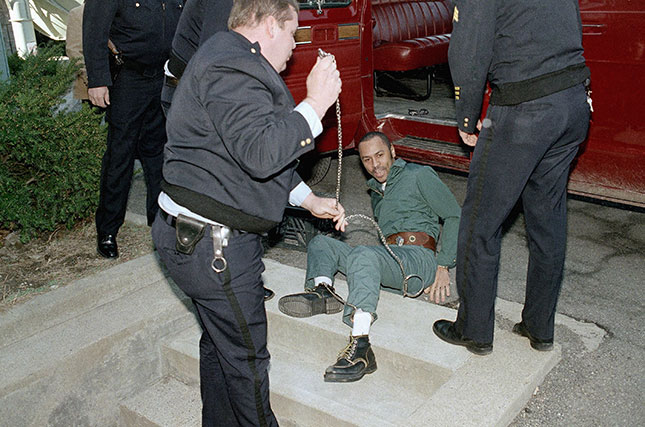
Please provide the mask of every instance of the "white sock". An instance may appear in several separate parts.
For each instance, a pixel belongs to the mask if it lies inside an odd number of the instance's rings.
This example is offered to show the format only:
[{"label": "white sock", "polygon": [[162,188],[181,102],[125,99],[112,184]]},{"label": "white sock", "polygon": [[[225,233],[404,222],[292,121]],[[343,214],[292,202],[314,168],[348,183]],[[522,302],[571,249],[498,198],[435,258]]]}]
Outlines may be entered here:
[{"label": "white sock", "polygon": [[314,285],[317,286],[323,283],[325,283],[330,286],[331,286],[332,282],[333,281],[329,278],[325,276],[318,276],[313,279],[314,281]]},{"label": "white sock", "polygon": [[371,326],[372,316],[370,312],[365,312],[359,308],[354,314],[353,321],[352,336],[368,335]]}]

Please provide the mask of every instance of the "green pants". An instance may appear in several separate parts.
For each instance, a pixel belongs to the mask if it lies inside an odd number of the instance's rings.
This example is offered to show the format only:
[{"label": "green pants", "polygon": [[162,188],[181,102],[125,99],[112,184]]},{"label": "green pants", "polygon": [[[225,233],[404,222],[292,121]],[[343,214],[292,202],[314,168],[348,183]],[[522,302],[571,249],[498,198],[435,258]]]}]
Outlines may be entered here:
[{"label": "green pants", "polygon": [[[376,311],[381,287],[390,291],[402,294],[403,276],[399,265],[389,252],[382,246],[362,246],[352,247],[346,243],[323,235],[318,235],[309,242],[307,253],[307,271],[305,288],[314,289],[314,277],[325,276],[333,279],[338,271],[346,275],[349,289],[343,316],[343,322],[352,327],[353,306],[369,313],[376,319]],[[402,262],[406,275],[414,274],[422,277],[423,283],[417,276],[409,279],[407,293],[414,294],[434,282],[437,266],[434,252],[422,247],[409,245],[403,246],[389,245]]]}]

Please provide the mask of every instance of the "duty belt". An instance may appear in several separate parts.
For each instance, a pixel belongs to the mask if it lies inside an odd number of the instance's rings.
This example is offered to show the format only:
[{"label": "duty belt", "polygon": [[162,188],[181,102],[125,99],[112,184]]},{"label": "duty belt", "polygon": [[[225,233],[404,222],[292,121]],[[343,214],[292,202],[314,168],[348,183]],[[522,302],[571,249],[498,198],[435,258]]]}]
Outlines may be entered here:
[{"label": "duty belt", "polygon": [[421,246],[436,252],[436,243],[434,238],[426,233],[422,232],[400,232],[388,236],[386,239],[387,245],[398,245],[396,246],[410,245]]},{"label": "duty belt", "polygon": [[199,220],[181,215],[175,217],[160,209],[159,212],[161,217],[167,224],[176,229],[177,238],[176,245],[177,251],[190,255],[193,251],[196,245],[202,238],[206,227],[210,225],[213,244],[213,258],[211,266],[215,272],[220,273],[227,269],[227,262],[223,254],[223,248],[227,247],[229,242],[229,238],[243,233],[238,230],[233,230],[227,226],[210,224]]}]

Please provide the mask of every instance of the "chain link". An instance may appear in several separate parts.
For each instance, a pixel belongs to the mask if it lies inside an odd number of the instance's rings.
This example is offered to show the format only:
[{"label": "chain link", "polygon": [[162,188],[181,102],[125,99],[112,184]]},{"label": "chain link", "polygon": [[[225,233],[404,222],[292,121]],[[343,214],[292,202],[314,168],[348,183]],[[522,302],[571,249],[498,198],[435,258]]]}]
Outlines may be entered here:
[{"label": "chain link", "polygon": [[338,127],[338,133],[338,161],[337,178],[335,198],[336,202],[336,207],[338,207],[340,200],[340,191],[341,183],[342,165],[343,155],[342,136],[341,113],[339,98],[336,101],[336,115]]},{"label": "chain link", "polygon": [[[399,257],[394,253],[387,243],[387,240],[377,222],[371,217],[361,214],[353,214],[346,217],[345,220],[348,221],[353,218],[358,218],[368,220],[373,224],[377,231],[380,239],[385,248],[394,259],[400,267],[403,278],[402,288],[403,297],[417,298],[424,290],[422,285],[420,291],[412,295],[407,293],[408,282],[411,278],[416,277],[423,281],[420,275],[416,274],[406,275],[403,263]],[[336,99],[336,111],[338,143],[338,162],[335,198],[337,207],[340,202],[340,192],[342,173],[343,147],[342,142],[342,128],[341,117],[340,100]],[[343,304],[347,304],[356,310],[356,307],[346,302],[336,293],[332,287],[325,284],[325,286],[336,299]],[[318,52],[320,57],[329,56],[333,56],[332,54],[325,52],[320,48]]]}]

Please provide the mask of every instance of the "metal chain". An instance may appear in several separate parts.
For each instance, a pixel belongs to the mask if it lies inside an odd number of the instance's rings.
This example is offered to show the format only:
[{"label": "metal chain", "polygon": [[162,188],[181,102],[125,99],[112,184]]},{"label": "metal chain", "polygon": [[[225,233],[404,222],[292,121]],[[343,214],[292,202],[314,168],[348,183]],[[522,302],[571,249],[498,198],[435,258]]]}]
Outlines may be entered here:
[{"label": "metal chain", "polygon": [[398,257],[387,243],[387,240],[377,222],[372,218],[368,216],[361,214],[353,214],[346,217],[347,222],[348,221],[353,218],[359,218],[364,219],[369,221],[373,224],[377,231],[380,239],[385,248],[389,254],[393,257],[400,267],[403,278],[402,291],[403,289],[403,296],[413,298],[418,297],[423,291],[423,286],[418,293],[412,295],[407,292],[408,281],[412,278],[416,277],[423,281],[423,279],[420,275],[416,274],[412,274],[406,275],[402,260]]},{"label": "metal chain", "polygon": [[[370,217],[362,214],[353,214],[346,217],[345,220],[348,221],[353,218],[358,218],[365,219],[371,222],[377,230],[380,239],[385,248],[398,264],[400,268],[403,277],[402,290],[404,297],[417,298],[423,291],[423,285],[420,291],[413,295],[407,293],[408,282],[411,278],[416,277],[423,281],[420,275],[416,274],[406,275],[402,261],[392,250],[387,243],[386,238],[376,221]],[[336,101],[336,114],[338,134],[338,159],[337,176],[335,198],[337,207],[340,202],[340,192],[342,173],[343,148],[342,143],[342,131],[340,101],[338,98]],[[346,302],[334,291],[333,287],[323,283],[333,297],[343,304],[347,304],[356,310],[356,307]],[[319,48],[318,53],[321,57],[333,55],[324,51]]]},{"label": "metal chain", "polygon": [[336,115],[338,127],[338,161],[337,178],[335,198],[336,202],[336,207],[338,207],[340,198],[341,177],[342,171],[343,148],[342,145],[342,132],[341,117],[340,102],[338,98],[336,101]]}]

